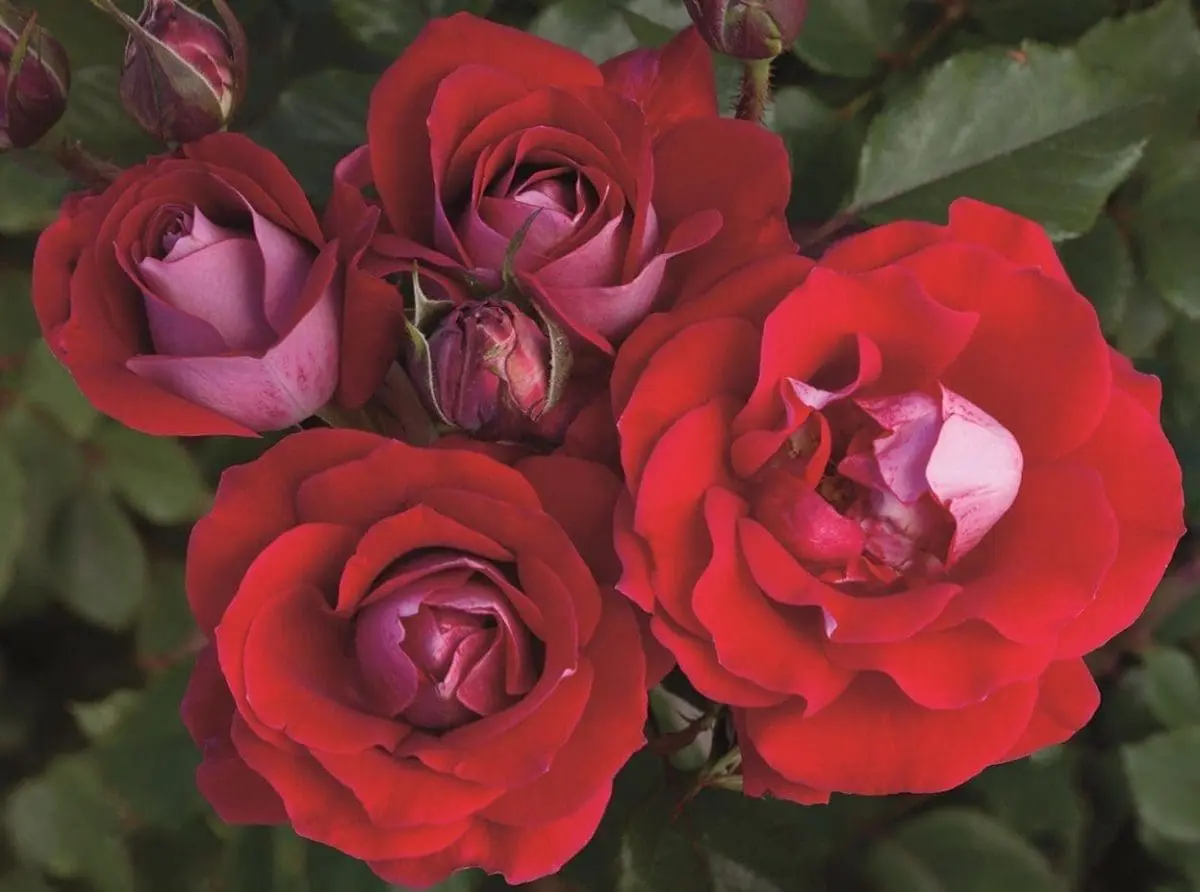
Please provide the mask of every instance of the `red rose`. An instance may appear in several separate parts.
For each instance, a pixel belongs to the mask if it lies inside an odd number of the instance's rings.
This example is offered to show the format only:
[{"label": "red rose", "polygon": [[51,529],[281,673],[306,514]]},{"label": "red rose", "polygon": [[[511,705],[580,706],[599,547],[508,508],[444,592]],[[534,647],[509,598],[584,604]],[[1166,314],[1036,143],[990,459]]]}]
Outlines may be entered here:
[{"label": "red rose", "polygon": [[[161,156],[122,173],[102,194],[68,199],[58,219],[39,239],[33,267],[33,300],[46,342],[96,407],[129,426],[156,435],[246,435],[293,426],[328,402],[338,381],[340,313],[345,288],[353,301],[367,299],[381,283],[354,270],[348,276],[338,267],[339,242],[326,240],[303,191],[276,156],[241,136],[221,133],[184,146],[178,156]],[[365,217],[361,229],[342,239],[341,251],[350,258],[353,237],[364,247],[370,221]]]},{"label": "red rose", "polygon": [[652,628],[702,694],[733,706],[748,791],[816,803],[835,791],[859,794],[941,791],[960,784],[988,766],[1066,739],[1090,718],[1098,693],[1081,658],[1134,621],[1162,575],[1183,529],[1180,468],[1157,420],[1161,387],[1105,345],[1092,306],[1074,290],[1041,229],[1003,210],[965,200],[954,203],[948,227],[899,222],[842,242],[811,271],[796,257],[770,260],[733,274],[682,313],[651,317],[618,356],[613,386],[624,467],[632,497],[621,513],[622,590],[653,614]]},{"label": "red rose", "polygon": [[417,885],[439,882],[456,869],[475,865],[521,883],[554,872],[589,841],[607,804],[614,774],[643,741],[645,667],[634,610],[618,595],[595,581],[615,574],[610,521],[620,482],[599,465],[562,457],[528,459],[516,471],[484,455],[455,450],[423,450],[363,432],[321,429],[291,435],[255,462],[225,472],[211,513],[196,524],[188,549],[188,596],[199,624],[212,643],[199,659],[183,708],[186,723],[205,755],[197,783],[224,820],[237,823],[290,822],[298,833],[365,860],[387,881]]},{"label": "red rose", "polygon": [[[369,267],[379,275],[410,275],[419,260],[424,287],[454,301],[487,296],[501,287],[500,273],[514,244],[513,269],[523,292],[578,339],[608,352],[651,310],[664,307],[663,276],[701,265],[720,275],[760,252],[794,249],[783,216],[790,188],[787,153],[779,138],[752,123],[721,118],[717,111],[711,56],[692,28],[658,51],[635,51],[598,66],[580,54],[516,30],[462,14],[433,21],[383,76],[373,92],[368,120],[369,143],[339,164],[328,220],[334,228],[354,224],[367,206],[361,193],[373,185],[385,215]],[[347,304],[347,327],[375,359],[375,373],[354,385],[358,393],[372,389],[394,356],[400,322],[388,307]]]}]

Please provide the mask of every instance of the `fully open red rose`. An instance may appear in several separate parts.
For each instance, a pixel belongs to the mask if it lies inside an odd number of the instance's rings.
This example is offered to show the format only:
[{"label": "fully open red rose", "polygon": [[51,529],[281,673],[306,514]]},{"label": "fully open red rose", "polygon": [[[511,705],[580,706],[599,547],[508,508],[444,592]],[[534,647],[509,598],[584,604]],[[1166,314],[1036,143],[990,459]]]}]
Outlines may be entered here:
[{"label": "fully open red rose", "polygon": [[554,872],[589,841],[605,808],[615,773],[643,741],[646,678],[637,620],[625,599],[595,581],[614,575],[610,518],[620,483],[601,466],[561,457],[528,459],[515,470],[483,455],[457,450],[422,450],[367,433],[323,429],[291,435],[257,461],[225,472],[212,511],[194,527],[188,553],[188,595],[199,624],[212,643],[197,664],[184,705],[184,719],[205,755],[198,786],[224,819],[236,823],[290,822],[298,833],[365,860],[388,881],[416,885],[436,883],[460,867],[477,866],[521,883]]},{"label": "fully open red rose", "polygon": [[218,134],[184,146],[177,157],[162,156],[125,172],[100,195],[71,198],[39,241],[33,267],[33,300],[46,342],[96,407],[131,427],[157,435],[247,435],[294,426],[330,400],[338,381],[341,302],[347,290],[352,300],[366,300],[382,283],[354,269],[354,243],[363,248],[374,222],[367,216],[339,242],[326,240],[303,191],[275,156],[240,135]]},{"label": "fully open red rose", "polygon": [[621,350],[613,386],[624,467],[632,497],[621,513],[622,590],[653,614],[652,628],[702,694],[733,706],[748,791],[815,803],[834,791],[862,794],[945,791],[997,763],[1066,739],[1092,716],[1099,694],[1081,658],[1138,617],[1183,531],[1180,469],[1158,422],[1160,385],[1106,346],[1090,304],[1074,290],[1042,230],[1000,209],[965,200],[954,204],[948,227],[899,222],[844,241],[812,270],[799,258],[778,258],[737,272],[681,313],[651,317]]},{"label": "fully open red rose", "polygon": [[[361,192],[374,185],[385,219],[373,246],[372,270],[382,275],[410,275],[417,260],[427,287],[456,302],[497,291],[508,255],[522,291],[580,341],[609,352],[647,313],[673,299],[662,294],[664,277],[698,266],[723,273],[761,252],[792,248],[783,215],[790,187],[786,150],[778,137],[749,122],[718,116],[710,53],[692,28],[660,50],[632,52],[598,66],[580,54],[522,32],[462,14],[431,22],[380,80],[371,97],[367,144],[339,165],[329,219],[335,228],[354,224],[367,206]],[[377,372],[352,387],[372,388],[395,353],[397,316],[376,303],[347,304],[347,325],[360,348],[376,356]]]}]

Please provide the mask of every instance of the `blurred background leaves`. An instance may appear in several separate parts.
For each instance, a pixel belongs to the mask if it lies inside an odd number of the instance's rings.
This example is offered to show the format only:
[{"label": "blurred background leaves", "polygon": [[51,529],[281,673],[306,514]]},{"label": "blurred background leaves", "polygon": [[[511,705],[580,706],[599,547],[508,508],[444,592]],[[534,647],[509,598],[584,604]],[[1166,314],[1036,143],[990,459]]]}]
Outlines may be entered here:
[{"label": "blurred background leaves", "polygon": [[[29,303],[29,267],[37,232],[52,220],[69,183],[34,152],[0,155],[0,616],[0,779],[4,792],[0,892],[381,892],[389,888],[359,863],[279,829],[223,827],[194,790],[197,751],[179,721],[178,706],[199,641],[186,607],[182,561],[190,523],[204,511],[222,469],[261,453],[263,441],[171,441],[138,435],[98,416],[40,343]],[[796,239],[814,253],[839,231],[902,216],[942,221],[948,201],[964,193],[1010,207],[1047,225],[1078,288],[1094,302],[1109,340],[1164,380],[1166,424],[1185,467],[1190,521],[1200,521],[1200,32],[1189,0],[811,0],[809,19],[793,50],[776,63],[776,101],[767,119],[791,151],[795,181],[789,211]],[[682,803],[679,776],[648,752],[635,758],[618,779],[614,802],[592,844],[540,892],[1013,892],[1185,892],[1200,887],[1200,566],[1191,535],[1145,617],[1091,660],[1105,695],[1099,716],[1074,742],[995,768],[963,788],[937,797],[837,798],[826,808],[806,808],[709,788]],[[253,47],[251,90],[236,126],[281,155],[318,205],[328,197],[330,165],[364,140],[364,117],[374,79],[432,17],[466,10],[521,27],[598,59],[663,42],[688,20],[679,0],[234,0]],[[124,35],[79,0],[31,0],[74,60],[70,109],[54,135],[83,136],[97,153],[128,165],[156,149],[121,112],[115,88]],[[715,88],[728,109],[737,87],[738,67],[718,58]],[[438,888],[446,892],[505,888],[469,872]]]}]

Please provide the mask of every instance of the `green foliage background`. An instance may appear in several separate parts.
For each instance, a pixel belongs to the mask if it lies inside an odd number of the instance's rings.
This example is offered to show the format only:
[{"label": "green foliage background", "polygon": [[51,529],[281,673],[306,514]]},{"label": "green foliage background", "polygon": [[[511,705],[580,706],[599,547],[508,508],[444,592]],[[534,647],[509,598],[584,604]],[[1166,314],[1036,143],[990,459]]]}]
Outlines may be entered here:
[{"label": "green foliage background", "polygon": [[[0,892],[381,892],[387,887],[356,862],[278,830],[221,826],[194,790],[192,774],[198,758],[178,719],[178,704],[198,642],[182,593],[182,560],[189,524],[204,511],[222,468],[258,455],[264,442],[162,440],[135,434],[95,414],[40,343],[29,303],[31,249],[69,185],[34,152],[0,155],[0,789],[3,793]],[[907,217],[943,220],[949,200],[965,193],[1009,207],[1047,225],[1079,289],[1094,302],[1111,341],[1165,381],[1164,419],[1185,468],[1190,522],[1200,521],[1200,32],[1189,0],[812,0],[808,23],[794,49],[776,64],[776,101],[767,121],[788,142],[796,172],[790,211],[797,239],[816,250],[837,226]],[[808,808],[708,789],[679,809],[677,787],[656,758],[643,753],[624,771],[598,838],[542,892],[817,892],[1183,892],[1200,888],[1200,562],[1190,535],[1145,618],[1092,660],[1105,700],[1095,721],[1071,743],[992,770],[960,790],[936,797],[838,798],[828,807]],[[327,196],[331,163],[364,139],[364,113],[373,80],[430,17],[470,9],[578,49],[597,60],[665,40],[688,20],[678,0],[234,0],[253,45],[252,89],[236,125],[280,154],[319,204]],[[81,0],[26,0],[68,48],[76,82],[59,134],[83,136],[97,153],[131,164],[156,149],[120,111],[115,88],[124,35]],[[469,872],[440,887],[445,892],[505,888]],[[717,59],[718,90],[732,100],[738,67]]]}]

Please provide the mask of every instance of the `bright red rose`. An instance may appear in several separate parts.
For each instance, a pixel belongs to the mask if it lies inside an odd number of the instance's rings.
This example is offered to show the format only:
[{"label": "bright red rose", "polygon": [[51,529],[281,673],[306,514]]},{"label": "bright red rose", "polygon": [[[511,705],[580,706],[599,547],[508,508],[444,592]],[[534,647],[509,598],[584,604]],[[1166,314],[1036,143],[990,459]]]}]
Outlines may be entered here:
[{"label": "bright red rose", "polygon": [[73,196],[39,240],[33,266],[33,301],[46,343],[97,408],[129,426],[156,435],[246,435],[289,427],[310,416],[333,397],[341,358],[353,364],[356,352],[338,350],[342,294],[358,302],[370,299],[383,284],[354,267],[370,233],[370,219],[338,241],[327,241],[303,191],[276,156],[240,135],[218,134],[184,146],[176,156],[162,156],[126,171],[100,195]]},{"label": "bright red rose", "polygon": [[236,823],[290,822],[298,833],[367,861],[387,881],[421,886],[438,882],[458,868],[476,866],[521,883],[554,872],[589,841],[605,808],[615,773],[643,741],[646,673],[635,612],[617,593],[595,581],[616,577],[610,518],[621,484],[601,466],[565,457],[533,458],[511,468],[481,454],[452,450],[424,450],[363,432],[321,429],[291,435],[257,461],[225,472],[211,513],[197,523],[189,543],[188,598],[210,645],[199,659],[183,707],[185,722],[205,754],[197,783],[223,819]]},{"label": "bright red rose", "polygon": [[1066,739],[1088,721],[1099,696],[1081,657],[1127,627],[1140,614],[1183,532],[1180,468],[1157,420],[1161,387],[1106,345],[1091,305],[1074,290],[1041,228],[999,209],[963,199],[952,206],[949,226],[897,222],[842,242],[813,269],[800,258],[776,258],[737,272],[680,313],[650,317],[619,353],[613,387],[623,464],[632,496],[620,511],[621,590],[652,614],[652,628],[699,691],[734,708],[747,792],[818,803],[835,791],[859,794],[941,791],[959,785],[988,766]]},{"label": "bright red rose", "polygon": [[[598,66],[580,54],[522,32],[462,14],[433,21],[383,76],[373,92],[368,120],[369,143],[339,164],[328,218],[332,227],[353,226],[369,205],[362,193],[374,186],[384,217],[372,247],[370,269],[382,276],[410,276],[418,260],[425,289],[456,302],[489,297],[501,287],[501,270],[518,240],[511,266],[521,290],[581,342],[608,353],[649,312],[674,302],[663,283],[686,271],[717,276],[761,253],[794,249],[782,215],[790,192],[787,152],[779,138],[754,124],[718,116],[710,52],[692,28],[660,50],[631,52]],[[348,302],[346,324],[359,347],[375,358],[375,373],[351,385],[358,396],[374,387],[393,358],[402,332],[394,308]]]}]

